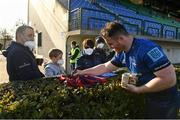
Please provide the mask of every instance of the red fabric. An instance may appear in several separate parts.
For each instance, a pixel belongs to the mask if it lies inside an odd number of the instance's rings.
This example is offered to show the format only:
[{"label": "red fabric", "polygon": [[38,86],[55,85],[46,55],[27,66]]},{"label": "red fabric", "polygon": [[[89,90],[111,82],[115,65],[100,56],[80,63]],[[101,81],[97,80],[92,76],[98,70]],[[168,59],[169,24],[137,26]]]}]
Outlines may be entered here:
[{"label": "red fabric", "polygon": [[97,84],[103,84],[107,82],[107,79],[105,78],[103,78],[95,76],[84,75],[80,76],[65,76],[61,75],[58,79],[61,81],[66,81],[67,85],[73,87],[86,87],[88,88],[93,86]]}]

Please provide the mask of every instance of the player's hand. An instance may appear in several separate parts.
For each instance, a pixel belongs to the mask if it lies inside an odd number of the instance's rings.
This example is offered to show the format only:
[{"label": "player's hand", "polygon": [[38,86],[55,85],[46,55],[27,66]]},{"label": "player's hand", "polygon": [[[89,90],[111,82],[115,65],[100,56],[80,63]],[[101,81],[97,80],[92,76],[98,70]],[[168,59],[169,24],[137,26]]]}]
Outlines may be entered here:
[{"label": "player's hand", "polygon": [[134,86],[136,85],[129,84],[125,84],[123,85],[124,87],[123,88],[131,92],[135,93],[139,93],[139,87]]},{"label": "player's hand", "polygon": [[76,70],[73,74],[74,75],[72,76],[83,75],[82,71],[84,70]]}]

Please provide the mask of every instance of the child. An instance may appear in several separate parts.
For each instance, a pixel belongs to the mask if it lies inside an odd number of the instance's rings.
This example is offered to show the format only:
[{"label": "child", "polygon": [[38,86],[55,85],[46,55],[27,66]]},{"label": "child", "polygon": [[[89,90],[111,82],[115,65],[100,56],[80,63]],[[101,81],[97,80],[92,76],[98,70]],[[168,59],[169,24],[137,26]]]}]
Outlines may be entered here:
[{"label": "child", "polygon": [[49,52],[49,57],[51,60],[50,62],[45,65],[45,76],[51,77],[63,74],[65,74],[65,72],[63,66],[62,66],[64,62],[62,58],[63,52],[61,50],[53,48],[53,50],[52,48]]}]

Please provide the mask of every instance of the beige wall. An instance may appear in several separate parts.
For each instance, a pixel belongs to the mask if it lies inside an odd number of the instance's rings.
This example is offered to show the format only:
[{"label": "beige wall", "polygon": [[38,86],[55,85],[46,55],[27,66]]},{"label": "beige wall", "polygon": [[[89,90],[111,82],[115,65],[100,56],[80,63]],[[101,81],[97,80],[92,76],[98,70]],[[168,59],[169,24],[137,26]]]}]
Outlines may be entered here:
[{"label": "beige wall", "polygon": [[[38,50],[38,54],[41,54],[45,56],[46,57],[48,57],[48,53],[49,49],[54,48],[58,48],[65,52],[66,48],[66,37],[65,35],[68,30],[68,11],[63,8],[59,3],[55,3],[58,1],[56,0],[29,0],[29,22],[38,32],[42,32],[42,47],[39,47]],[[63,57],[65,58],[65,53]]]},{"label": "beige wall", "polygon": [[[62,7],[58,2],[57,4],[57,0],[30,0],[29,3],[29,21],[34,28],[38,30],[38,32],[42,32],[42,47],[39,47],[38,50],[38,54],[44,55],[47,59],[48,57],[48,50],[54,47],[58,48],[62,50],[64,54],[64,59],[68,62],[64,65],[66,66],[67,63],[67,70],[69,74],[70,72],[69,73],[70,68],[69,59],[67,56],[67,55],[71,48],[70,47],[71,41],[75,40],[80,46],[81,49],[82,47],[82,41],[87,38],[92,38],[94,41],[95,36],[79,35],[75,36],[71,36],[67,37],[66,34],[68,30],[68,11]],[[66,48],[67,46],[67,50],[66,52]],[[68,41],[65,40],[68,39]],[[67,57],[67,61],[66,59]]]}]

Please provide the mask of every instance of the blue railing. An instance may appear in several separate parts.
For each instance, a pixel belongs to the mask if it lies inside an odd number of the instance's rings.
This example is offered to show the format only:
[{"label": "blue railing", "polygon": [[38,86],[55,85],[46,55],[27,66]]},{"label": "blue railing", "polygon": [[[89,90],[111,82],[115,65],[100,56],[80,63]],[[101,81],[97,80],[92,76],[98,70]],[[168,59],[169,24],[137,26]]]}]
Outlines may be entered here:
[{"label": "blue railing", "polygon": [[115,16],[112,14],[107,13],[99,10],[90,9],[86,8],[78,8],[70,12],[70,22],[69,26],[70,30],[82,29],[85,30],[96,30],[94,29],[98,30],[102,28],[106,23],[110,21],[114,21],[115,20]]},{"label": "blue railing", "polygon": [[179,27],[167,25],[152,21],[144,20],[137,18],[121,15],[116,16],[115,14],[108,13],[100,10],[96,10],[87,8],[78,8],[76,9],[71,11],[70,14],[70,23],[69,25],[70,31],[75,30],[81,29],[84,30],[99,30],[104,27],[104,26],[107,22],[117,20],[117,18],[120,19],[129,33],[137,35],[143,35],[156,37],[160,38],[173,39],[179,39],[180,41],[180,29]]}]

